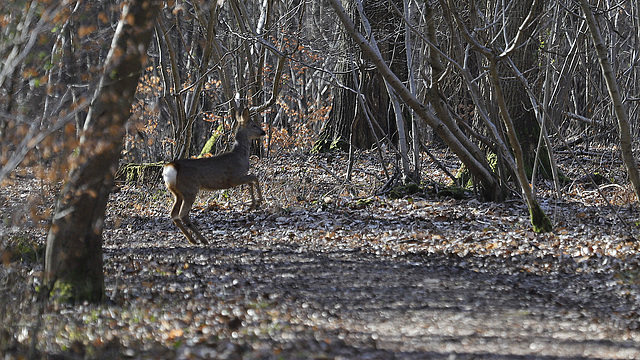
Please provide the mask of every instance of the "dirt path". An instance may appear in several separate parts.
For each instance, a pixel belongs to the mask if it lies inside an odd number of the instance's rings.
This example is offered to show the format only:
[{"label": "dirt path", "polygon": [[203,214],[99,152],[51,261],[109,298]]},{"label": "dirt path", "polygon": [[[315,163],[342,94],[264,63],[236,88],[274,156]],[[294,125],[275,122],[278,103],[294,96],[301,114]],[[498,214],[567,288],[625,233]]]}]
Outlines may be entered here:
[{"label": "dirt path", "polygon": [[262,266],[256,266],[254,276],[260,279],[269,267],[281,276],[263,284],[265,288],[279,289],[312,309],[310,325],[326,331],[335,331],[348,342],[356,342],[369,352],[376,353],[373,349],[390,351],[400,358],[450,358],[450,354],[460,358],[566,357],[621,358],[640,358],[640,350],[635,342],[626,341],[624,332],[614,331],[605,323],[600,325],[596,315],[589,309],[561,305],[561,301],[548,293],[536,293],[536,287],[544,288],[544,279],[528,279],[528,288],[516,285],[516,277],[480,274],[444,264],[429,264],[429,260],[423,261],[384,260],[352,253],[340,253],[326,255],[281,253],[263,258]]},{"label": "dirt path", "polygon": [[[120,263],[121,276],[112,276],[127,284],[123,289],[145,289],[145,296],[165,312],[175,299],[185,299],[186,309],[197,311],[214,308],[212,319],[228,326],[217,330],[245,346],[234,350],[241,358],[278,358],[275,353],[291,358],[390,359],[627,359],[640,358],[640,335],[629,327],[636,323],[621,321],[616,313],[629,311],[634,303],[618,296],[619,284],[612,282],[610,275],[554,273],[545,276],[523,273],[501,259],[468,259],[440,255],[412,254],[397,256],[377,255],[359,248],[343,249],[336,245],[320,249],[292,241],[289,236],[260,243],[251,233],[251,215],[225,212],[217,216],[234,215],[237,222],[245,222],[249,226],[223,230],[210,223],[210,233],[219,237],[210,247],[194,247],[174,236],[161,243],[134,243],[138,248],[107,246],[106,254],[109,264]],[[178,356],[207,358],[211,349],[198,327],[208,318],[199,319],[196,315],[182,326],[192,328],[193,344],[178,349]],[[141,293],[115,295],[123,303],[147,308],[150,304],[138,303]],[[263,233],[282,230],[281,224],[262,221]],[[135,269],[129,277],[126,269],[139,261],[152,269]],[[151,223],[150,230],[164,231],[163,225]],[[487,271],[478,270],[480,260]],[[172,308],[173,317],[182,312]]]}]

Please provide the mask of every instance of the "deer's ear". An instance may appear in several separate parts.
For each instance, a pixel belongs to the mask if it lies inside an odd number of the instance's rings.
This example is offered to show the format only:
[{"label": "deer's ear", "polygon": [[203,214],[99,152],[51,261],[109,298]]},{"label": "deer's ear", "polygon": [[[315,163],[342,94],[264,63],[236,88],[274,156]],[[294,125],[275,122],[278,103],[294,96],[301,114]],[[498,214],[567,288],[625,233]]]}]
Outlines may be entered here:
[{"label": "deer's ear", "polygon": [[238,124],[242,124],[246,123],[249,119],[249,113],[247,108],[242,109],[241,107],[241,109],[237,111],[233,110],[232,116],[234,116]]},{"label": "deer's ear", "polygon": [[247,122],[250,120],[250,113],[248,108],[244,108],[241,116],[244,121]]}]

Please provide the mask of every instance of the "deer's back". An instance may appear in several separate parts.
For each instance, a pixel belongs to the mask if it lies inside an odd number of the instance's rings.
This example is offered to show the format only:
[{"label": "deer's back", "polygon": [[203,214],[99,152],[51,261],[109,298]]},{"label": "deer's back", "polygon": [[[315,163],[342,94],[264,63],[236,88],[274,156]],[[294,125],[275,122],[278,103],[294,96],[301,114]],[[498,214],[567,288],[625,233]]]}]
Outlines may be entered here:
[{"label": "deer's back", "polygon": [[249,167],[249,163],[248,159],[234,152],[229,152],[211,158],[193,159],[182,159],[168,164],[167,166],[173,166],[177,172],[176,181],[179,187],[188,189],[192,192],[196,192],[200,189],[209,190],[217,190],[230,188],[241,184],[244,176],[248,173]]}]

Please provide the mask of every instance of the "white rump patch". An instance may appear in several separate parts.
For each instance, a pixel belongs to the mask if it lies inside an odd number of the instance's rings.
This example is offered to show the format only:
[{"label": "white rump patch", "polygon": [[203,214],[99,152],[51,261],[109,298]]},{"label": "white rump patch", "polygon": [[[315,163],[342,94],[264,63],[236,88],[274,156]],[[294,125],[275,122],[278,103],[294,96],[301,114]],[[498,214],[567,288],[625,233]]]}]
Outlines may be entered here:
[{"label": "white rump patch", "polygon": [[163,172],[162,174],[166,185],[169,186],[175,186],[177,178],[177,171],[175,167],[171,164],[168,164],[163,167]]}]

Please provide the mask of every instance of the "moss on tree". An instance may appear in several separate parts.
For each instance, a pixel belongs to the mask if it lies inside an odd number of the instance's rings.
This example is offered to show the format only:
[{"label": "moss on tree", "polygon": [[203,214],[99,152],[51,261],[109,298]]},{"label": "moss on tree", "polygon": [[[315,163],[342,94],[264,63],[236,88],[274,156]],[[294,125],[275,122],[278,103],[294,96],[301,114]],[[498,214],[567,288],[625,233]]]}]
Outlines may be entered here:
[{"label": "moss on tree", "polygon": [[161,178],[162,168],[165,164],[162,162],[155,163],[127,163],[120,166],[115,177],[116,181],[120,181],[128,183],[158,183]]},{"label": "moss on tree", "polygon": [[325,135],[320,137],[315,143],[310,153],[324,153],[333,151],[337,150],[344,151],[349,151],[349,144],[348,139],[340,138],[341,137],[331,139],[330,134],[326,133]]},{"label": "moss on tree", "polygon": [[392,199],[399,199],[409,195],[412,195],[418,193],[423,193],[423,189],[414,183],[410,183],[394,187],[389,193],[389,197]]},{"label": "moss on tree", "polygon": [[222,124],[218,126],[218,127],[207,141],[203,147],[199,156],[200,157],[202,157],[213,152],[214,147],[220,137],[222,133],[223,128]]},{"label": "moss on tree", "polygon": [[104,301],[104,293],[105,295],[104,283],[103,282],[101,288],[95,289],[95,283],[93,282],[83,281],[86,277],[83,271],[80,271],[76,274],[69,274],[63,279],[58,279],[49,293],[49,299],[53,301],[53,302],[74,304],[78,301],[87,301],[93,303],[99,303]]},{"label": "moss on tree", "polygon": [[537,202],[535,202],[529,206],[530,217],[534,232],[541,233],[548,232],[552,231],[553,228],[550,220],[542,210]]}]

